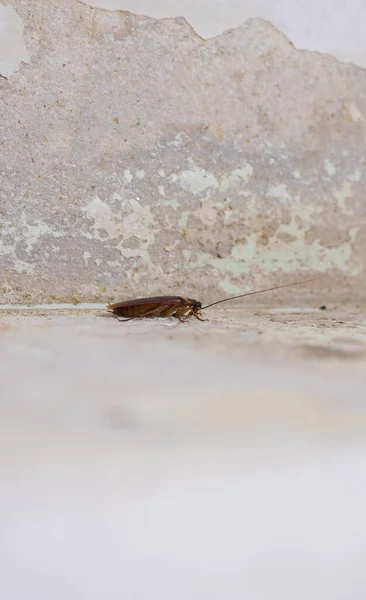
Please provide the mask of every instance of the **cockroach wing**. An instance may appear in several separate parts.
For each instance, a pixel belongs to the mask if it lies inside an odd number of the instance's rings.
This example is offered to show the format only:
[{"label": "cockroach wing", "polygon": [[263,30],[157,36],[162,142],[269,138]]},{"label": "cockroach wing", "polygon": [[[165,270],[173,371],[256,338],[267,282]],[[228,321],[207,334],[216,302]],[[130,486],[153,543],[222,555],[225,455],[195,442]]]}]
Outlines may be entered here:
[{"label": "cockroach wing", "polygon": [[148,305],[152,306],[161,304],[168,305],[180,304],[185,300],[179,296],[161,296],[159,297],[151,297],[143,298],[110,304],[108,306],[109,309],[112,310],[120,308],[127,308],[137,306]]}]

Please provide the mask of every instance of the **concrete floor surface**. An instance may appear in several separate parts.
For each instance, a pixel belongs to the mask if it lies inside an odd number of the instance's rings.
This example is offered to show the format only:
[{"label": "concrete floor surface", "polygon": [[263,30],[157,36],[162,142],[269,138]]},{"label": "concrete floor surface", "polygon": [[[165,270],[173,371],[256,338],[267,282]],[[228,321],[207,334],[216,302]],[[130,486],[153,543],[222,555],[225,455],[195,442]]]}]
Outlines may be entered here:
[{"label": "concrete floor surface", "polygon": [[0,364],[1,386],[0,415],[0,597],[5,600],[81,599],[243,599],[319,600],[364,599],[366,594],[366,445],[366,341],[365,316],[356,310],[330,311],[266,308],[255,310],[214,310],[207,324],[193,320],[184,324],[161,320],[121,323],[100,312],[3,311],[0,315]]}]

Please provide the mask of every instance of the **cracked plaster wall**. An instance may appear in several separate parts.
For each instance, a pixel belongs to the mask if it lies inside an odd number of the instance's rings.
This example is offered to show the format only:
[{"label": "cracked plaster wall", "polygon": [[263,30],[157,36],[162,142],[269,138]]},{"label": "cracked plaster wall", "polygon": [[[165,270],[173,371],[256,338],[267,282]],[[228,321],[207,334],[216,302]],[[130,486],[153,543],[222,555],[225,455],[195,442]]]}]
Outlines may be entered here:
[{"label": "cracked plaster wall", "polygon": [[78,0],[88,5],[108,10],[124,10],[158,19],[184,16],[198,34],[205,39],[219,35],[228,29],[236,28],[249,18],[261,18],[270,22],[285,35],[298,48],[331,54],[341,61],[350,62],[366,68],[366,39],[365,35],[366,5],[362,0],[350,0],[346,3],[342,0],[245,0],[195,0]]},{"label": "cracked plaster wall", "polygon": [[[13,75],[8,70],[0,81],[1,114],[0,259],[1,273],[0,302],[105,301],[119,296],[153,293],[182,293],[206,298],[319,273],[329,273],[329,284],[319,283],[313,289],[334,287],[332,296],[347,301],[364,295],[362,287],[366,252],[365,156],[366,74],[360,66],[339,63],[332,57],[298,49],[269,22],[259,19],[242,20],[237,12],[230,31],[218,30],[217,3],[196,5],[194,12],[198,20],[180,17],[158,20],[125,12],[101,10],[75,0],[11,0],[5,10],[14,9],[21,20],[17,28],[17,53],[11,49]],[[366,51],[358,41],[358,59],[335,27],[323,37],[338,42],[324,50],[361,65]],[[131,2],[110,2],[109,8],[132,8]],[[22,37],[19,25],[23,21],[26,52],[20,52]],[[349,23],[355,3],[350,3],[344,23]],[[301,11],[294,21],[301,28]],[[338,23],[342,13],[335,11]]]}]

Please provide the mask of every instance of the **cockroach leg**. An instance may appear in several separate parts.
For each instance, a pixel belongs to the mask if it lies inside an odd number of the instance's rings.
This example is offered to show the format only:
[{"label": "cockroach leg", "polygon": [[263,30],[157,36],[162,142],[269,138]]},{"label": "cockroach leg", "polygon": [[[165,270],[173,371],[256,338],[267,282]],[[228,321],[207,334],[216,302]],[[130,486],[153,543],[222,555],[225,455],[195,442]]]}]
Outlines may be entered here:
[{"label": "cockroach leg", "polygon": [[196,313],[192,313],[194,317],[198,320],[202,322],[208,322],[209,320],[207,319],[203,319],[199,317]]},{"label": "cockroach leg", "polygon": [[131,320],[135,320],[136,318],[137,317],[127,318],[129,319],[125,319],[119,318],[118,316],[116,317],[119,322],[126,322]]}]

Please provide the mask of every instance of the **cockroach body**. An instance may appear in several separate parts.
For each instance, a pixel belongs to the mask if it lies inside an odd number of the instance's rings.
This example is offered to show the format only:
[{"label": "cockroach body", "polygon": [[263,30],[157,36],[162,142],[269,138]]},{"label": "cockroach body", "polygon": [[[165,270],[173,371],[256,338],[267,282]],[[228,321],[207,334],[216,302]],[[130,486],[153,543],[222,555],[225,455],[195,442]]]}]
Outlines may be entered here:
[{"label": "cockroach body", "polygon": [[[184,322],[192,316],[201,321],[206,321],[206,319],[202,319],[201,311],[214,305],[240,298],[305,283],[317,280],[323,277],[317,277],[315,278],[286,284],[227,298],[217,301],[203,307],[201,302],[194,299],[177,296],[162,296],[143,298],[116,303],[108,305],[107,309],[115,315],[119,321],[127,321],[144,318],[152,318],[156,317],[165,318],[174,317],[179,319],[179,321]],[[122,319],[117,317],[123,317]]]},{"label": "cockroach body", "polygon": [[176,317],[182,322],[193,316],[199,320],[204,321],[200,316],[200,312],[202,308],[201,302],[190,298],[186,298],[178,296],[162,296],[158,297],[142,298],[108,305],[108,310],[119,317],[124,317],[124,319],[117,319],[121,321],[128,321],[133,319],[159,317],[163,318]]}]

